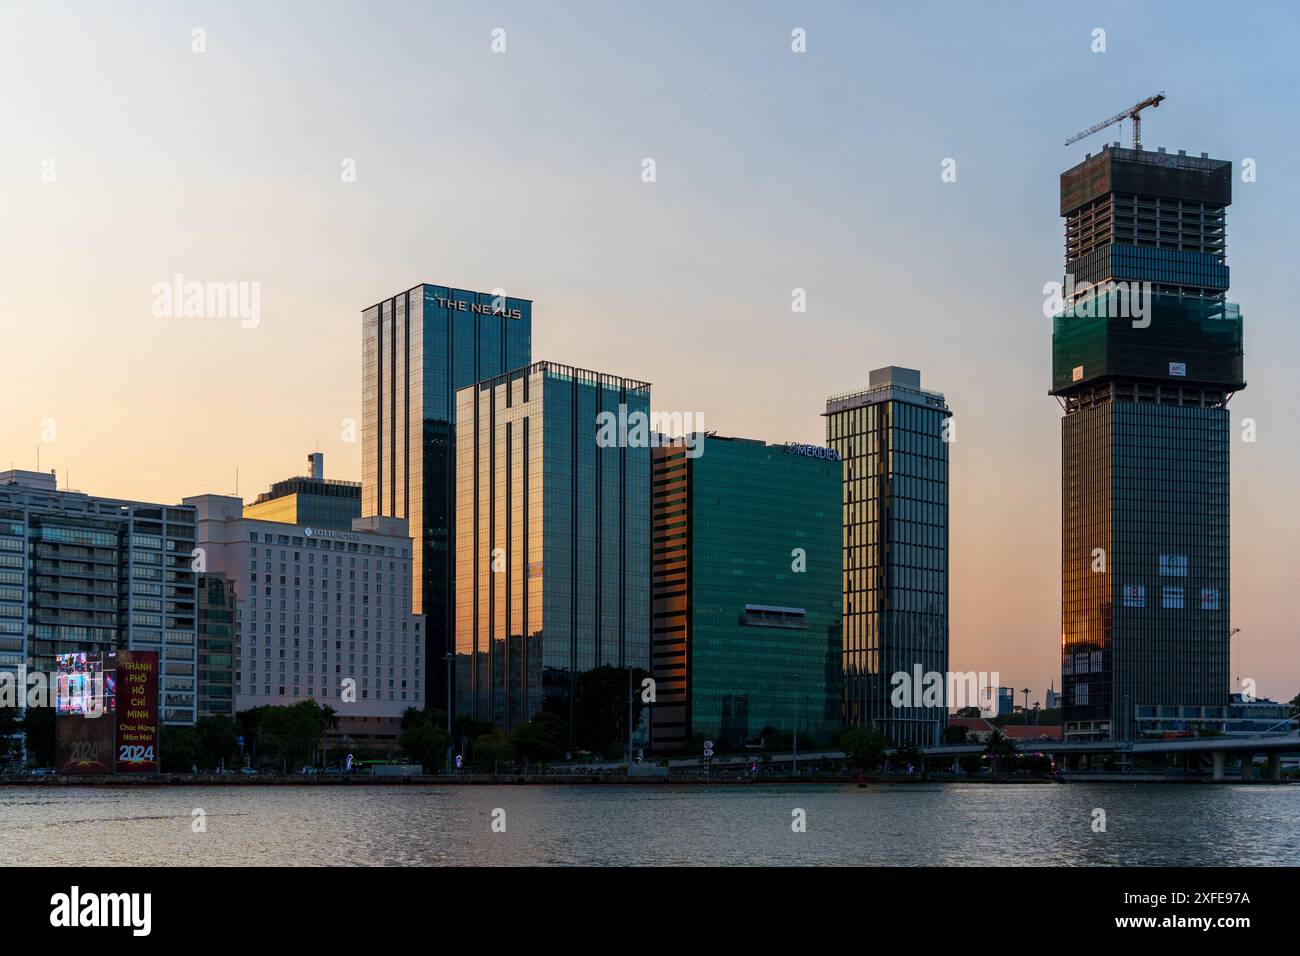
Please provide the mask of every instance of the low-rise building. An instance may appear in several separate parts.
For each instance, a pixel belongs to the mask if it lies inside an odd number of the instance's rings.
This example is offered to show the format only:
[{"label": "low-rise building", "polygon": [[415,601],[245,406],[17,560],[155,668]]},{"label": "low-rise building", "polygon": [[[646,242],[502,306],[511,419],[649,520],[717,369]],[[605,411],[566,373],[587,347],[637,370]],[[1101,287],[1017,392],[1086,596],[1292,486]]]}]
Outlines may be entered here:
[{"label": "low-rise building", "polygon": [[290,478],[274,483],[271,489],[243,508],[245,517],[323,528],[350,530],[354,519],[361,516],[361,483],[324,478],[324,454],[318,452],[308,455],[309,475]]}]

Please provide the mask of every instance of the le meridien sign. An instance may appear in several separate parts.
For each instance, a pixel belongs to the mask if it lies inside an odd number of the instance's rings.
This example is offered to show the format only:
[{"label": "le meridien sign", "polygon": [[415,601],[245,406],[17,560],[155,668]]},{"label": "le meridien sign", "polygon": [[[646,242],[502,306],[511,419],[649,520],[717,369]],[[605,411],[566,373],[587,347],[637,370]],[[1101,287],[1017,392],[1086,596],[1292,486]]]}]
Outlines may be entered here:
[{"label": "le meridien sign", "polygon": [[448,299],[441,297],[435,297],[435,301],[439,307],[466,312],[489,315],[499,315],[507,318],[516,319],[522,318],[522,311],[517,309],[494,308],[493,304],[470,303]]},{"label": "le meridien sign", "polygon": [[841,454],[833,449],[808,444],[788,443],[785,446],[787,453],[800,455],[806,457],[838,461],[842,460]]},{"label": "le meridien sign", "polygon": [[303,531],[304,536],[310,538],[325,538],[352,541],[359,541],[361,537],[358,533],[325,529],[314,529],[310,527],[306,527]]}]

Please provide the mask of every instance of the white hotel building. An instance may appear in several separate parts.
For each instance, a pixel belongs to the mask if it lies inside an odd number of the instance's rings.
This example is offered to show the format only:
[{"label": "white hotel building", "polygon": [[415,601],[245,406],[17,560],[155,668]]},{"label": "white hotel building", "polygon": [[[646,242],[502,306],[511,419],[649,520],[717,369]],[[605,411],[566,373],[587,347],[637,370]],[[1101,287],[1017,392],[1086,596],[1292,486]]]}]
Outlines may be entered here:
[{"label": "white hotel building", "polygon": [[355,518],[351,532],[243,517],[242,498],[203,494],[184,499],[198,514],[198,541],[207,573],[224,573],[234,584],[236,593],[235,650],[235,711],[266,705],[287,705],[307,698],[332,707],[344,718],[399,718],[407,708],[424,705],[424,617],[411,613],[411,544],[405,519],[381,517]]}]

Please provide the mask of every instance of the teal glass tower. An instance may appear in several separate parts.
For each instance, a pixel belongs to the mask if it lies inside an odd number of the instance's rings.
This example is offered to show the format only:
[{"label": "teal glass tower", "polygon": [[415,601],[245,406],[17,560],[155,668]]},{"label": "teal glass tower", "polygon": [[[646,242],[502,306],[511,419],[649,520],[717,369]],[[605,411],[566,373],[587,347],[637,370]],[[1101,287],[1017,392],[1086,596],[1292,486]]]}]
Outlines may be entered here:
[{"label": "teal glass tower", "polygon": [[653,667],[658,698],[653,710],[653,743],[656,751],[700,753],[706,739],[731,750],[772,737],[788,739],[793,733],[829,746],[841,725],[841,461],[828,449],[802,445],[777,446],[755,440],[698,434],[654,450],[652,495]]},{"label": "teal glass tower", "polygon": [[[465,388],[457,393],[456,496],[456,714],[495,723],[509,731],[545,710],[566,723],[572,746],[586,745],[596,730],[581,723],[587,713],[579,707],[585,676],[598,667],[650,669],[650,487],[649,383],[541,361]],[[599,739],[592,746],[606,747],[619,741]]]},{"label": "teal glass tower", "polygon": [[448,708],[446,662],[454,633],[455,391],[531,362],[531,301],[422,283],[363,311],[362,516],[406,517],[413,542],[412,569],[412,612],[427,616],[425,698],[431,707]]},{"label": "teal glass tower", "polygon": [[947,705],[925,706],[925,699],[904,700],[901,706],[892,697],[894,675],[939,673],[946,691],[949,651],[948,597],[949,471],[949,409],[942,394],[922,389],[920,371],[892,366],[870,371],[868,389],[830,398],[826,406],[827,444],[843,456],[844,717],[846,724],[873,726],[896,744],[937,745],[947,721]]}]

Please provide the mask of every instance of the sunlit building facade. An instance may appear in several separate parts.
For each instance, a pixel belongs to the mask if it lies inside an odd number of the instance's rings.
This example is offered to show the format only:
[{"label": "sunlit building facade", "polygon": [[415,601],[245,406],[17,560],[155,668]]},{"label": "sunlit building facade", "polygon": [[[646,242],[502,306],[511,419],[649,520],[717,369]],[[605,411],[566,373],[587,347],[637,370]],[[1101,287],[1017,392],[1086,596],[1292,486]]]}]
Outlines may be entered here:
[{"label": "sunlit building facade", "polygon": [[600,666],[650,669],[650,510],[649,383],[542,361],[460,390],[457,396],[456,715],[495,722],[509,731],[544,710],[563,718],[573,741],[579,739],[578,694],[583,675]]},{"label": "sunlit building facade", "polygon": [[829,399],[826,406],[827,445],[843,457],[843,619],[844,723],[874,727],[895,743],[926,746],[938,743],[947,722],[947,701],[935,705],[918,694],[901,702],[893,699],[893,675],[942,674],[945,691],[949,656],[948,575],[950,411],[942,394],[921,388],[920,371],[892,366],[870,371],[868,388]]},{"label": "sunlit building facade", "polygon": [[363,311],[362,515],[405,517],[415,544],[413,558],[413,612],[424,615],[429,627],[425,682],[432,706],[447,707],[444,655],[451,649],[454,626],[455,403],[457,390],[530,363],[532,302],[491,292],[475,292],[422,283]]},{"label": "sunlit building facade", "polygon": [[324,478],[324,454],[314,453],[308,456],[310,474],[277,481],[270,489],[244,508],[245,517],[298,524],[323,528],[350,529],[353,518],[361,516],[361,483]]}]

